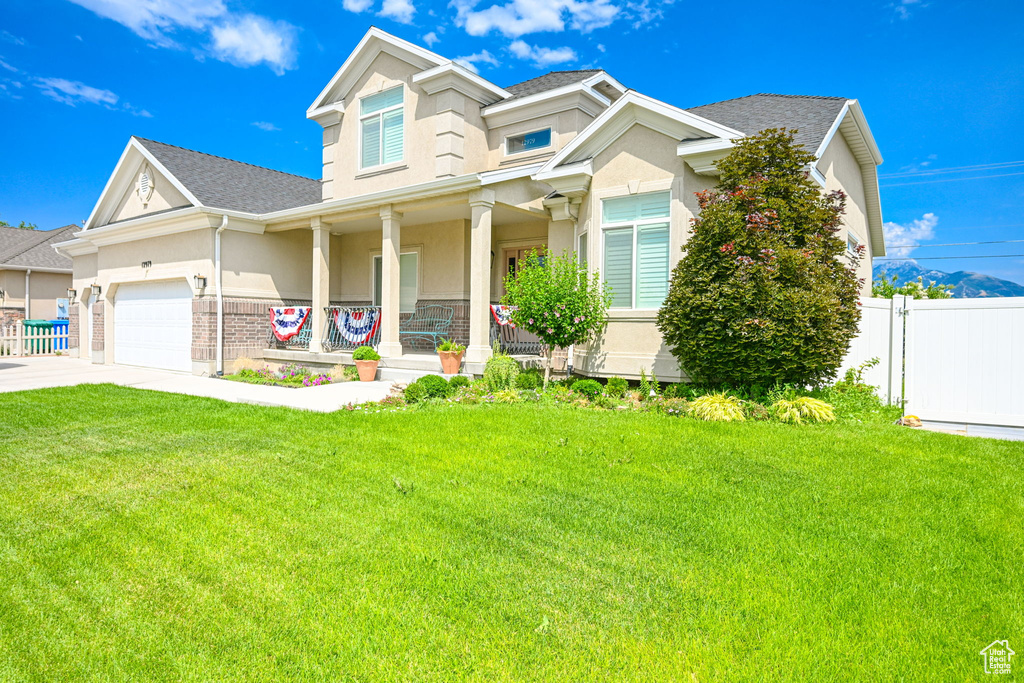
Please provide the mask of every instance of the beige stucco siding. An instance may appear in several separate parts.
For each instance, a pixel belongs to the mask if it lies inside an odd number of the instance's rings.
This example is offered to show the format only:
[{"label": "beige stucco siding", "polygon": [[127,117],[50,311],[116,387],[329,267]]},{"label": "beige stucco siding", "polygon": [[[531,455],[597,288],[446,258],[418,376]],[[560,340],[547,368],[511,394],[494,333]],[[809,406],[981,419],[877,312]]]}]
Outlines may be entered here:
[{"label": "beige stucco siding", "polygon": [[[312,289],[312,230],[301,229],[275,233],[257,234],[229,230],[223,231],[221,250],[224,296],[233,297],[279,299],[310,299]],[[332,241],[332,248],[338,243],[336,239]]]},{"label": "beige stucco siding", "polygon": [[[593,117],[579,109],[571,109],[566,111],[534,118],[490,129],[487,133],[487,144],[489,149],[487,168],[491,170],[523,164],[536,164],[548,159],[568,143],[584,128],[592,121]],[[506,154],[505,138],[511,136],[540,130],[551,127],[552,135],[552,145],[547,148],[510,155]]]},{"label": "beige stucco siding", "polygon": [[872,268],[870,233],[867,219],[866,202],[862,170],[847,142],[841,133],[837,133],[821,156],[817,166],[826,179],[825,191],[841,190],[847,194],[846,210],[843,219],[843,228],[838,236],[845,244],[849,230],[865,247],[865,255],[858,267],[857,276],[865,281],[861,293],[866,296],[870,295]]},{"label": "beige stucco siding", "polygon": [[[39,272],[34,270],[30,276],[29,292],[31,300],[27,315],[34,319],[54,319],[57,313],[56,298],[67,298],[67,289],[72,287],[73,278],[71,274]],[[0,270],[0,290],[5,294],[0,301],[0,308],[25,308],[26,271],[10,270]]]},{"label": "beige stucco siding", "polygon": [[[170,181],[146,164],[140,164],[131,176],[136,180],[123,195],[112,215],[111,222],[125,220],[142,215],[179,207],[189,206],[190,202],[172,185]],[[137,178],[144,169],[152,180],[153,191],[148,201],[144,206],[137,190]]]}]

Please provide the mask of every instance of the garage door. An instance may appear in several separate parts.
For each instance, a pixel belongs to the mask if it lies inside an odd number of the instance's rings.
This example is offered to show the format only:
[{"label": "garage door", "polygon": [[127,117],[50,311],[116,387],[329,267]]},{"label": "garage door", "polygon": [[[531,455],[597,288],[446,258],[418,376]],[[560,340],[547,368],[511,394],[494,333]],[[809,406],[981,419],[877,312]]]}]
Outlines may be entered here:
[{"label": "garage door", "polygon": [[192,291],[184,280],[169,281],[119,285],[115,296],[114,325],[114,362],[120,364],[191,372],[192,320]]}]

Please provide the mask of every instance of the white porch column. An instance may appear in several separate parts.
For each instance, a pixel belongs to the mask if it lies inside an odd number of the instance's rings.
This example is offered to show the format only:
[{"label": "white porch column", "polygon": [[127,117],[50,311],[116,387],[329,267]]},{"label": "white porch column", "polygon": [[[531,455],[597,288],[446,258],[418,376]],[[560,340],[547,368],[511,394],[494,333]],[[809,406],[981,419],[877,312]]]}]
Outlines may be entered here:
[{"label": "white porch column", "polygon": [[402,348],[399,335],[400,317],[400,270],[401,224],[402,214],[394,210],[392,205],[387,205],[380,208],[380,216],[382,220],[382,263],[381,306],[382,310],[381,339],[378,351],[382,357],[396,358],[402,356]]},{"label": "white porch column", "polygon": [[469,343],[466,353],[466,361],[472,363],[485,362],[491,355],[489,337],[491,281],[492,208],[495,198],[493,190],[481,189],[470,195],[470,203],[472,214],[470,256],[470,326]]},{"label": "white porch column", "polygon": [[325,308],[330,305],[330,280],[329,273],[330,251],[330,233],[327,226],[322,225],[320,217],[313,217],[311,221],[313,239],[312,298],[311,324],[312,328],[309,346],[310,352],[323,352],[322,338],[326,317]]}]

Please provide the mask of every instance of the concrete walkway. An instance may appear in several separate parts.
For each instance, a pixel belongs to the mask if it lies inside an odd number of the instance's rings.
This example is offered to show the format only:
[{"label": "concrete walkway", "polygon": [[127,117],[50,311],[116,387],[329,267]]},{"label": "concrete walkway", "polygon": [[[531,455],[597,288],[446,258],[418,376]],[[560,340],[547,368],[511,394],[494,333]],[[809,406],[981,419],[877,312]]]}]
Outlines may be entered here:
[{"label": "concrete walkway", "polygon": [[206,397],[232,402],[285,407],[322,412],[336,411],[348,405],[381,400],[387,396],[393,385],[390,381],[364,382],[348,382],[299,389],[256,385],[164,371],[113,365],[96,365],[87,360],[65,357],[0,358],[0,393],[54,387],[107,383],[143,389]]}]

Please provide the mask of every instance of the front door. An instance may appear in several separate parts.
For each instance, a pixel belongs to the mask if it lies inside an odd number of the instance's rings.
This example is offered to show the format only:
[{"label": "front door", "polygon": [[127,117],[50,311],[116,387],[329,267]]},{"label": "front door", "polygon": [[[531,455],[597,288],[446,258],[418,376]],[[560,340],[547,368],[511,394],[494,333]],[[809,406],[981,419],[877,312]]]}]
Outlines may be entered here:
[{"label": "front door", "polygon": [[504,267],[502,273],[501,285],[498,292],[503,295],[505,291],[504,284],[505,275],[517,272],[529,253],[534,250],[542,254],[544,249],[544,245],[534,245],[525,247],[505,248],[503,251],[503,261]]}]

